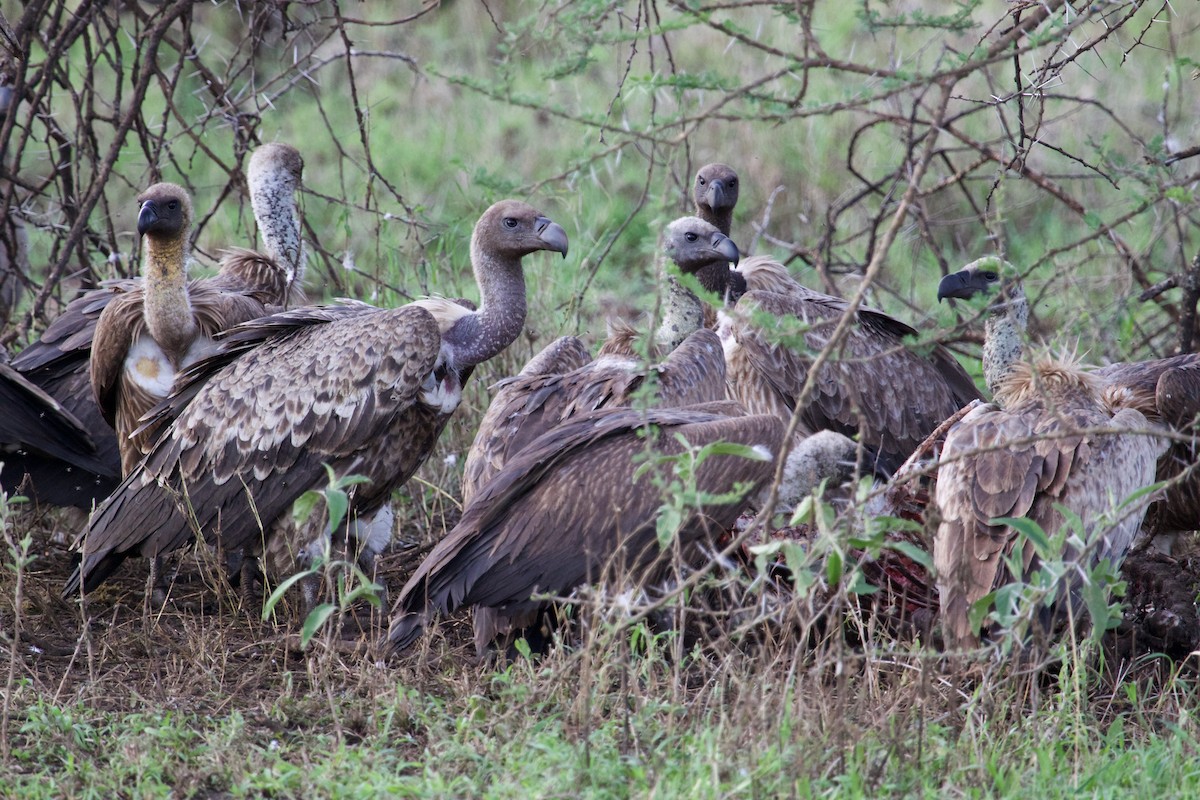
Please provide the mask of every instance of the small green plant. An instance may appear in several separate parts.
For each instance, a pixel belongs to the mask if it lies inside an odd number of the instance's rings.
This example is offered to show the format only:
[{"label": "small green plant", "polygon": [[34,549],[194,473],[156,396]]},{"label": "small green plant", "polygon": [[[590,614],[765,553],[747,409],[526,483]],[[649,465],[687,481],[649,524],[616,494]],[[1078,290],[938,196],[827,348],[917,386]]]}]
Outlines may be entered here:
[{"label": "small green plant", "polygon": [[[276,607],[290,589],[307,581],[323,578],[323,583],[333,588],[334,602],[325,601],[308,609],[300,631],[301,646],[305,648],[335,612],[344,613],[360,600],[365,600],[377,608],[382,608],[381,594],[384,587],[373,582],[355,561],[344,559],[329,559],[329,546],[308,566],[280,582],[264,602],[262,618],[266,622],[273,615]],[[362,475],[338,476],[327,463],[328,484],[324,489],[307,491],[296,500],[293,506],[293,515],[298,525],[307,522],[319,502],[324,504],[327,514],[326,536],[332,538],[332,532],[345,524],[349,540],[351,522],[348,518],[350,503],[350,487],[369,481]]]}]

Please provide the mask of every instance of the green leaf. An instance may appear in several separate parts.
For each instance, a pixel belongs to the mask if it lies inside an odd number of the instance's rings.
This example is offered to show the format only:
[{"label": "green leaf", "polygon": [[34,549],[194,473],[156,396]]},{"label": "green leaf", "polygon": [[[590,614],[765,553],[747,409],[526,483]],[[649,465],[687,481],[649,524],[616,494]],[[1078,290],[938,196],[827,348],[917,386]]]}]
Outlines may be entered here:
[{"label": "green leaf", "polygon": [[267,621],[273,612],[275,607],[291,587],[300,581],[312,575],[316,575],[319,569],[315,567],[298,572],[281,582],[264,602],[264,606],[262,614],[262,620]]},{"label": "green leaf", "polygon": [[336,605],[329,603],[323,603],[313,608],[306,618],[302,627],[300,636],[301,648],[306,647],[322,626],[337,609]]},{"label": "green leaf", "polygon": [[841,579],[843,572],[843,560],[840,553],[835,550],[829,553],[826,558],[826,576],[828,581],[831,586],[836,585]]},{"label": "green leaf", "polygon": [[348,511],[349,501],[348,495],[340,489],[331,488],[326,491],[326,501],[329,517],[329,530],[338,530]]},{"label": "green leaf", "polygon": [[297,523],[303,523],[308,519],[317,503],[322,497],[321,493],[314,490],[310,490],[305,492],[298,498],[294,501],[292,511],[293,516]]},{"label": "green leaf", "polygon": [[1000,517],[990,520],[988,524],[995,526],[1005,526],[1011,528],[1019,534],[1024,536],[1033,544],[1039,555],[1046,559],[1051,552],[1051,544],[1049,538],[1037,523],[1027,518]]},{"label": "green leaf", "polygon": [[894,550],[909,558],[926,569],[933,570],[933,560],[931,554],[924,549],[910,542],[904,541],[885,541],[884,546]]}]

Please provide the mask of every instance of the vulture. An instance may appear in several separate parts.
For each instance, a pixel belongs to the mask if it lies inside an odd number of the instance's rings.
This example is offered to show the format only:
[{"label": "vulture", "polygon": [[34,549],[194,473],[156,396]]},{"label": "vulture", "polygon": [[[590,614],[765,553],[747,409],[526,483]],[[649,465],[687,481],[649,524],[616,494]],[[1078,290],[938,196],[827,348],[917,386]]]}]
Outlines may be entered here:
[{"label": "vulture", "polygon": [[[141,464],[94,514],[82,540],[82,562],[65,586],[64,595],[95,589],[128,555],[154,556],[180,548],[198,532],[209,544],[220,544],[227,551],[262,548],[285,555],[293,568],[327,545],[330,534],[321,513],[294,521],[291,506],[304,492],[328,487],[327,465],[337,477],[359,475],[367,481],[350,488],[349,519],[367,519],[383,506],[392,492],[422,464],[461,399],[462,384],[475,366],[499,353],[520,334],[527,307],[521,258],[540,249],[567,254],[567,237],[562,228],[522,201],[506,200],[491,206],[478,221],[471,242],[471,261],[482,298],[479,310],[445,299],[429,298],[390,310],[358,303],[294,309],[238,326],[221,339],[219,352],[192,367],[178,391],[153,412],[176,417]],[[301,587],[310,608],[317,588],[310,583]],[[364,547],[358,557],[369,568],[375,554]]]},{"label": "vulture", "polygon": [[193,212],[190,198],[183,188],[173,183],[157,183],[138,196],[137,230],[145,242],[142,284],[109,300],[96,322],[92,341],[89,374],[95,401],[116,433],[123,475],[128,475],[153,443],[156,427],[138,429],[140,417],[168,394],[179,371],[213,351],[213,336],[218,332],[264,315],[268,308],[248,292],[232,291],[213,285],[187,282],[187,252]]},{"label": "vulture", "polygon": [[990,257],[969,265],[967,274],[978,273],[978,280],[966,280],[962,272],[945,277],[939,287],[939,298],[971,299],[991,288],[999,288],[989,308],[984,353],[984,372],[995,401],[975,407],[948,431],[942,452],[933,499],[940,519],[933,545],[944,637],[949,647],[972,647],[979,641],[979,631],[970,621],[971,605],[1015,579],[1006,562],[1015,555],[1026,575],[1041,564],[1034,547],[1028,540],[1017,554],[1017,531],[993,522],[1001,517],[1028,518],[1052,538],[1071,514],[1083,521],[1083,544],[1070,537],[1061,558],[1073,568],[1050,610],[1038,618],[1038,635],[1049,635],[1055,622],[1070,613],[1078,620],[1083,610],[1080,594],[1088,567],[1105,559],[1118,564],[1138,531],[1149,497],[1117,507],[1154,480],[1157,461],[1167,443],[1151,433],[1155,428],[1133,404],[1131,392],[1082,367],[1072,355],[1023,361],[1022,331],[1029,309],[1019,282],[1002,280],[1005,265]]},{"label": "vulture", "polygon": [[[506,616],[524,617],[544,606],[533,594],[566,595],[581,584],[597,582],[615,573],[643,582],[653,579],[673,550],[661,546],[655,531],[664,501],[661,482],[672,479],[666,461],[646,461],[646,452],[668,459],[685,451],[723,442],[743,445],[758,454],[758,459],[720,452],[709,455],[698,466],[694,475],[697,503],[684,509],[673,539],[681,550],[731,529],[750,495],[770,481],[784,428],[774,416],[748,416],[734,403],[724,402],[679,408],[603,409],[581,413],[548,430],[513,456],[494,477],[480,488],[455,528],[432,550],[405,585],[396,603],[384,647],[395,651],[409,646],[434,617],[470,604],[485,608],[504,625]],[[476,647],[482,655],[497,627],[476,624]]]},{"label": "vulture", "polygon": [[[107,306],[142,287],[142,278],[109,281],[73,300],[37,340],[14,358],[12,366],[56,400],[80,422],[91,437],[103,471],[71,470],[78,478],[64,486],[59,481],[43,482],[39,476],[54,474],[64,468],[58,461],[43,463],[41,455],[31,454],[18,463],[11,461],[9,475],[30,474],[32,492],[41,502],[88,509],[111,493],[120,483],[122,464],[116,435],[93,395],[89,365],[98,320]],[[263,244],[263,253],[238,249],[225,254],[218,275],[193,282],[206,295],[215,290],[242,293],[270,309],[302,298],[302,259],[299,222],[293,194],[299,189],[303,163],[298,151],[286,144],[271,144],[259,148],[251,155],[248,179],[252,206]]]},{"label": "vulture", "polygon": [[[1192,468],[1200,458],[1200,441],[1200,354],[1193,353],[1142,361],[1117,363],[1096,369],[1094,374],[1104,386],[1126,390],[1129,402],[1150,420],[1188,438],[1174,440],[1159,462],[1156,480],[1170,482],[1162,496],[1155,500],[1147,511],[1144,527],[1148,532],[1167,541],[1178,532],[1200,530],[1200,471]],[[1023,345],[1028,312],[1019,272],[1014,266],[998,258],[988,257],[977,261],[943,279],[938,297],[965,298],[992,293],[1011,297],[1012,308],[1008,315],[991,315],[985,323],[984,372],[989,386],[1001,377],[1006,362],[1016,357]]]},{"label": "vulture", "polygon": [[[719,340],[711,331],[698,330],[698,320],[680,321],[673,314],[687,314],[687,304],[674,303],[669,299],[661,333],[682,328],[693,333],[684,340],[675,342],[673,334],[664,334],[669,351],[661,362],[648,368],[633,346],[637,331],[618,324],[593,361],[585,345],[575,336],[560,337],[532,358],[518,375],[500,382],[466,458],[462,489],[464,506],[512,455],[547,430],[584,411],[632,405],[637,392],[646,386],[653,394],[647,401],[656,406],[682,406],[724,399],[724,361]],[[732,240],[696,218],[686,217],[670,223],[664,235],[663,254],[684,269],[697,269],[714,262],[727,270],[726,263],[738,261],[738,251]]]},{"label": "vulture", "polygon": [[731,236],[732,218],[739,194],[738,175],[732,167],[722,163],[710,163],[701,168],[696,175],[693,190],[693,198],[697,216],[715,227],[726,236]]},{"label": "vulture", "polygon": [[[981,394],[950,352],[938,345],[910,349],[909,339],[917,336],[917,330],[881,311],[860,307],[844,341],[827,362],[800,416],[800,436],[828,429],[860,440],[876,459],[871,469],[891,473],[917,448],[939,423]],[[730,397],[742,403],[751,414],[772,414],[789,422],[817,354],[823,349],[849,304],[845,300],[813,291],[794,280],[780,262],[761,256],[744,259],[736,270],[704,269],[695,274],[704,288],[722,297],[738,298],[719,314],[718,332],[724,348]],[[781,332],[795,343],[781,341],[761,324],[763,317],[783,321]]]}]

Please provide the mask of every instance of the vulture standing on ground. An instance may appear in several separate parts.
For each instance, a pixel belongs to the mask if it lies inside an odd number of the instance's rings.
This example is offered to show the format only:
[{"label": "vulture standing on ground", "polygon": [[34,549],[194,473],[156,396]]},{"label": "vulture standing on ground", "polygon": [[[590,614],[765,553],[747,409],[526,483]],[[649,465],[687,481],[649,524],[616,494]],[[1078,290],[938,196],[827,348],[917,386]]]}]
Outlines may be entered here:
[{"label": "vulture standing on ground", "polygon": [[267,307],[249,294],[187,281],[188,244],[193,215],[191,201],[185,189],[175,184],[158,182],[140,195],[137,228],[145,243],[142,284],[110,300],[96,323],[91,351],[90,376],[95,401],[116,433],[124,475],[128,475],[152,445],[158,427],[138,430],[140,417],[170,392],[177,372],[212,352],[214,334],[263,315]]},{"label": "vulture standing on ground", "polygon": [[[80,422],[92,439],[103,471],[73,469],[33,454],[9,465],[9,478],[29,473],[32,490],[41,502],[89,509],[119,486],[122,468],[116,435],[94,398],[90,383],[89,364],[97,323],[107,305],[142,287],[142,278],[109,281],[73,300],[38,340],[13,359],[13,367],[55,399]],[[237,249],[224,256],[218,275],[193,282],[207,291],[243,292],[263,306],[282,306],[302,296],[303,264],[295,192],[299,189],[303,162],[298,151],[287,144],[269,144],[256,149],[250,160],[248,179],[252,205],[264,252]]]},{"label": "vulture standing on ground", "polygon": [[[654,395],[646,401],[655,406],[681,406],[723,399],[725,378],[721,344],[713,332],[696,330],[698,322],[672,323],[669,300],[664,329],[683,327],[695,332],[684,340],[661,342],[669,350],[661,363],[650,367],[633,349],[634,329],[618,326],[593,361],[578,337],[561,336],[530,360],[518,375],[500,382],[466,458],[462,489],[464,506],[512,455],[549,429],[584,411],[632,405],[637,390],[648,385]],[[738,260],[737,248],[730,239],[699,220],[687,216],[670,224],[664,234],[663,255],[685,269],[698,269],[712,262],[723,267]]]},{"label": "vulture standing on ground", "polygon": [[[549,430],[512,457],[492,480],[484,484],[455,527],[430,553],[408,581],[396,603],[385,647],[400,650],[413,642],[433,617],[470,604],[493,610],[498,616],[525,616],[545,605],[530,598],[535,594],[566,595],[578,586],[611,577],[628,577],[639,583],[654,578],[655,566],[664,566],[672,551],[659,545],[655,530],[665,498],[653,474],[669,479],[670,469],[664,462],[640,472],[647,450],[659,456],[674,456],[685,450],[679,436],[693,449],[719,442],[737,443],[756,450],[759,460],[731,454],[709,455],[696,470],[695,489],[705,498],[739,489],[738,499],[686,508],[674,536],[680,550],[729,530],[745,506],[747,497],[770,481],[784,428],[771,416],[746,416],[737,403],[724,402],[683,408],[607,409],[583,413]],[[476,627],[476,646],[482,655],[496,629]]]},{"label": "vulture standing on ground", "polygon": [[[222,340],[218,354],[190,370],[192,381],[158,408],[164,414],[183,407],[145,461],[94,514],[83,539],[83,562],[69,580],[63,594],[93,590],[129,555],[154,556],[186,545],[196,531],[229,551],[268,544],[289,554],[294,564],[328,545],[325,515],[313,512],[304,522],[292,519],[292,504],[304,492],[328,487],[327,463],[337,476],[362,475],[368,481],[350,488],[349,519],[373,515],[424,461],[461,398],[462,385],[474,366],[504,350],[522,330],[527,309],[521,257],[542,249],[567,254],[567,238],[563,229],[523,202],[508,200],[492,205],[477,222],[471,244],[471,260],[482,297],[478,311],[445,299],[424,299],[396,309],[379,309],[362,304],[297,309],[240,326]],[[373,559],[372,542],[360,543],[365,566]],[[306,603],[313,603],[315,586],[304,586]]]},{"label": "vulture standing on ground", "polygon": [[[1087,576],[1078,573],[1106,558],[1118,564],[1138,531],[1149,497],[1117,510],[1118,505],[1154,480],[1156,462],[1167,446],[1162,438],[1144,434],[1153,428],[1142,413],[1131,406],[1131,391],[1105,384],[1099,375],[1084,369],[1072,358],[1043,358],[1032,364],[1021,361],[1028,305],[1019,283],[999,280],[1003,265],[998,258],[977,260],[965,272],[979,280],[967,280],[962,272],[943,278],[938,296],[969,299],[998,286],[1000,291],[988,311],[983,361],[985,376],[996,401],[976,407],[948,431],[933,495],[941,521],[935,536],[934,551],[944,636],[949,647],[975,646],[979,632],[969,621],[971,605],[1014,579],[1004,562],[1018,542],[1015,530],[990,522],[997,517],[1029,518],[1052,538],[1066,519],[1060,507],[1082,519],[1087,550],[1068,544],[1062,560],[1074,567],[1066,581],[1071,613],[1079,620],[1083,607],[1079,594]],[[1039,621],[1041,635],[1051,634],[1050,626],[1068,610],[1058,601]],[[1041,563],[1031,542],[1018,554],[1025,575]]]},{"label": "vulture standing on ground", "polygon": [[[1200,454],[1200,354],[1193,353],[1145,361],[1116,363],[1096,369],[1093,374],[1106,386],[1128,390],[1128,404],[1140,411],[1152,422],[1190,438],[1186,441],[1174,440],[1159,462],[1156,481],[1174,481],[1147,511],[1144,527],[1149,533],[1167,538],[1179,532],[1200,530],[1200,470],[1193,469]],[[1019,271],[1012,265],[997,258],[984,258],[945,278],[938,296],[965,297],[997,291],[1009,292],[1017,299],[1010,326],[989,321],[984,350],[985,375],[991,384],[1002,372],[1001,361],[1020,351],[1027,321],[1020,304],[1025,301]],[[1186,478],[1175,480],[1190,468],[1191,472]]]}]

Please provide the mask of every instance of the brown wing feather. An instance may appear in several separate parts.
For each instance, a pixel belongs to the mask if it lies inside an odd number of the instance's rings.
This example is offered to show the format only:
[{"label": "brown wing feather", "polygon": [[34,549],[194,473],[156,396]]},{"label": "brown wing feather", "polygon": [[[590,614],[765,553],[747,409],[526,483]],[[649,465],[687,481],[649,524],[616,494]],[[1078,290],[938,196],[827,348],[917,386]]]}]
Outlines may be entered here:
[{"label": "brown wing feather", "polygon": [[646,368],[633,359],[620,356],[602,357],[567,370],[563,368],[587,354],[582,344],[563,343],[560,347],[569,355],[552,358],[544,351],[517,376],[505,382],[489,407],[468,455],[463,484],[464,504],[469,503],[479,488],[500,470],[509,458],[548,430],[581,413],[630,405],[639,389],[648,384],[653,395],[645,401],[662,408],[721,400],[724,396],[725,370],[719,338],[709,330],[699,330],[690,336],[658,366]]},{"label": "brown wing feather", "polygon": [[[636,434],[648,423],[656,427],[652,450],[665,456],[680,452],[679,433],[694,447],[721,440],[763,446],[777,453],[783,425],[773,417],[731,417],[688,409],[610,409],[581,415],[551,430],[514,456],[501,472],[481,489],[453,531],[433,549],[401,592],[388,638],[393,647],[403,647],[413,640],[429,616],[471,603],[496,608],[508,613],[530,607],[533,592],[566,593],[581,583],[598,578],[615,556],[637,575],[659,556],[654,530],[657,511],[664,501],[647,474],[634,475],[648,443]],[[772,463],[722,455],[705,460],[695,478],[701,492],[725,493],[738,483],[759,488],[773,473]],[[731,526],[743,507],[743,502],[694,509],[680,532],[682,545]]]},{"label": "brown wing feather", "polygon": [[436,321],[424,309],[409,306],[392,310],[356,310],[331,321],[303,314],[281,315],[233,332],[231,347],[237,348],[239,337],[252,338],[266,328],[274,334],[208,378],[144,462],[91,518],[84,542],[84,560],[64,592],[74,592],[81,578],[89,591],[130,554],[154,555],[184,545],[198,529],[209,542],[219,541],[228,549],[239,549],[262,535],[261,527],[288,510],[300,493],[326,484],[325,462],[340,474],[363,473],[371,482],[357,489],[355,511],[367,515],[421,464],[448,418],[419,403],[422,384],[438,359],[441,339]]},{"label": "brown wing feather", "polygon": [[[1113,414],[1093,396],[1036,398],[1005,411],[990,403],[968,413],[946,436],[934,496],[941,520],[934,542],[934,562],[938,577],[944,633],[950,646],[968,646],[976,643],[978,632],[968,624],[969,608],[988,593],[1014,579],[1002,563],[1017,540],[1014,530],[988,524],[996,517],[1029,518],[1051,536],[1064,521],[1056,503],[1076,513],[1090,526],[1096,517],[1153,480],[1154,461],[1163,448],[1152,436],[1075,434],[1096,427],[1146,431],[1148,424],[1141,412],[1125,408]],[[1106,539],[1093,556],[1118,560],[1128,548],[1141,520],[1144,504],[1107,532]],[[1026,570],[1036,566],[1034,549],[1028,544],[1020,558]]]},{"label": "brown wing feather", "polygon": [[[882,467],[893,471],[941,421],[980,395],[958,362],[938,346],[927,356],[910,350],[905,338],[917,332],[880,311],[862,310],[839,352],[827,363],[801,421],[807,431],[831,429],[849,436],[860,434],[865,443],[880,454]],[[774,413],[789,418],[817,353],[824,348],[846,306],[845,301],[801,288],[787,295],[765,292],[748,292],[723,325],[732,393],[754,413]],[[756,312],[803,322],[809,329],[804,333],[805,351],[769,342],[751,316]]]}]

